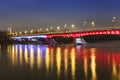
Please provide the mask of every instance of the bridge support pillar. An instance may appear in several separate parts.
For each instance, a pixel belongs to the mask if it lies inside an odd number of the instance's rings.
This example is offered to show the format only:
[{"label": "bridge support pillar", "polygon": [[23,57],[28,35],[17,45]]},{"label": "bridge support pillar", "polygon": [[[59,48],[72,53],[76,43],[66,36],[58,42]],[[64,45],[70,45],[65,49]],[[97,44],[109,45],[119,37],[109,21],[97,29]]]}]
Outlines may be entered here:
[{"label": "bridge support pillar", "polygon": [[83,39],[85,38],[78,37],[74,39],[74,42],[75,44],[84,45],[88,43]]}]

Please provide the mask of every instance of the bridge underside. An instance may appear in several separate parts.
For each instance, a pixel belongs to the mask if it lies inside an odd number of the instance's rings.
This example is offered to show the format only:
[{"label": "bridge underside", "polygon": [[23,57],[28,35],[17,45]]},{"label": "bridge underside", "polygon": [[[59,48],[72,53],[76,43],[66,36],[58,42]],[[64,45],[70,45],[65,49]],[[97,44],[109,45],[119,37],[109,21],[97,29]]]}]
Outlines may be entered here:
[{"label": "bridge underside", "polygon": [[100,35],[94,35],[82,36],[78,37],[74,38],[76,37],[71,37],[59,36],[48,38],[41,38],[37,37],[31,38],[25,38],[13,39],[12,42],[15,43],[34,43],[45,44],[49,44],[49,42],[52,38],[53,39],[58,43],[56,44],[72,44],[70,43],[75,44],[73,43],[80,44],[93,43],[102,42],[109,41],[113,41],[120,40],[120,35],[116,35],[106,34],[102,35],[104,34]]},{"label": "bridge underside", "polygon": [[120,40],[120,35],[110,35],[112,34],[108,35],[109,34],[105,35],[92,35],[81,37],[85,39],[84,40],[88,43],[102,42],[109,41],[113,41]]}]

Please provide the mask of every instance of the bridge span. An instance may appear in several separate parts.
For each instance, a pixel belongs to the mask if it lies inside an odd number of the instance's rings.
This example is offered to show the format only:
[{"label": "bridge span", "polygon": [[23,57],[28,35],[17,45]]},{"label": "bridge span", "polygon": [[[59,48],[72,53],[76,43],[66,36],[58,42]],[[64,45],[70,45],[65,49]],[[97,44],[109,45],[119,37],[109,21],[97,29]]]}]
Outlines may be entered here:
[{"label": "bridge span", "polygon": [[[64,32],[60,33],[62,32],[58,33],[60,32],[52,33],[48,33],[42,34],[44,33],[40,34],[26,35],[22,35],[12,36],[11,39],[15,41],[30,41],[39,42],[43,40],[43,39],[47,40],[50,39],[48,40],[53,39],[57,39],[55,38],[60,37],[56,40],[60,41],[58,40],[63,40],[59,38],[65,37],[63,38],[67,37],[68,39],[72,38],[74,38],[70,40],[73,40],[75,42],[78,40],[80,40],[80,41],[77,42],[82,43],[80,42],[81,40],[82,39],[88,39],[88,38],[85,37],[89,37],[90,40],[91,37],[93,37],[98,39],[105,38],[103,39],[111,37],[111,39],[115,36],[116,36],[115,39],[117,37],[118,40],[120,37],[119,38],[120,34],[120,29],[113,29],[111,30],[100,30],[86,31],[72,32]],[[64,38],[63,41],[64,43]],[[104,37],[101,37],[102,36]],[[100,38],[97,38],[98,37]]]}]

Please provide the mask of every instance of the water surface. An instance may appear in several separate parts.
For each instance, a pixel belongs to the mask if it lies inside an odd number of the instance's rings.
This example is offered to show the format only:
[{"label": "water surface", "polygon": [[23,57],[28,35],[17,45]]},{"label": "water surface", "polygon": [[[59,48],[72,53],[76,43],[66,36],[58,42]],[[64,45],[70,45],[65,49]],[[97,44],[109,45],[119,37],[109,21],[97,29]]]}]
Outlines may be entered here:
[{"label": "water surface", "polygon": [[64,45],[54,46],[43,45],[21,44],[5,45],[1,45],[0,48],[0,80],[120,80],[120,42],[110,42],[106,43],[88,44],[84,46],[78,45]]}]

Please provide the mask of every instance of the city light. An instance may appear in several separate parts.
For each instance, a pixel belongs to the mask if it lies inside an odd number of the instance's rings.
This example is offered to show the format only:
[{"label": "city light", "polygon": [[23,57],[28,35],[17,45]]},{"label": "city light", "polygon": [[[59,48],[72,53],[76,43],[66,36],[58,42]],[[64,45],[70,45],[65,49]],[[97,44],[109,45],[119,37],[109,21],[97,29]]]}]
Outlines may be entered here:
[{"label": "city light", "polygon": [[60,26],[57,26],[57,31],[60,31]]},{"label": "city light", "polygon": [[91,23],[92,28],[93,27],[95,27],[95,22],[93,20]]},{"label": "city light", "polygon": [[49,30],[47,27],[46,29],[47,33]]},{"label": "city light", "polygon": [[34,32],[33,28],[30,32],[32,34]]},{"label": "city light", "polygon": [[113,30],[115,27],[116,17],[113,17],[112,20],[113,26]]},{"label": "city light", "polygon": [[27,34],[27,30],[25,30],[24,33]]},{"label": "city light", "polygon": [[22,33],[20,30],[19,34],[21,35]]}]

